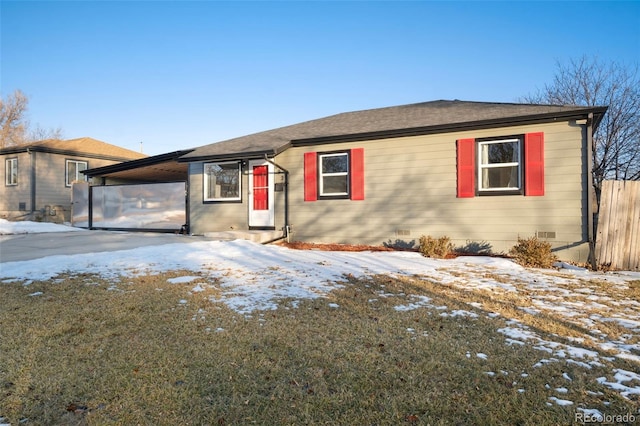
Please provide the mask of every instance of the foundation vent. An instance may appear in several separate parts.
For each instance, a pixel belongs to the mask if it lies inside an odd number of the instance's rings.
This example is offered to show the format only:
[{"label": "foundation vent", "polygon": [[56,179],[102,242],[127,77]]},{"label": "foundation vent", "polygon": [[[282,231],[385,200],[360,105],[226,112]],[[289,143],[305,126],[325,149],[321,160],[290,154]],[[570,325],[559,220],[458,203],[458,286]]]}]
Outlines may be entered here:
[{"label": "foundation vent", "polygon": [[556,237],[556,232],[554,231],[537,231],[537,237],[541,239],[555,239]]},{"label": "foundation vent", "polygon": [[409,236],[411,232],[409,231],[411,230],[401,229],[397,229],[396,231],[396,235],[399,236]]}]

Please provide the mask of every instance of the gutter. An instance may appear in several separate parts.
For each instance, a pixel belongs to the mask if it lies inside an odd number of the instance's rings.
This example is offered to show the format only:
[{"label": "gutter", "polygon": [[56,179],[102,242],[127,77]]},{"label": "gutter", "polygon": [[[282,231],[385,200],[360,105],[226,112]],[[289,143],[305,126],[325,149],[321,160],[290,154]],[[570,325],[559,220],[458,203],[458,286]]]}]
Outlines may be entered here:
[{"label": "gutter", "polygon": [[215,153],[196,155],[199,148],[194,149],[195,152],[183,155],[176,160],[180,163],[185,162],[212,161],[237,160],[240,159],[262,159],[267,155],[276,156],[285,151],[291,147],[291,143],[287,141],[279,144],[275,147],[252,151],[241,151],[243,150],[224,153]]},{"label": "gutter", "polygon": [[61,149],[38,146],[20,146],[2,149],[0,151],[1,154],[13,154],[27,152],[38,152],[62,155],[74,157],[82,157],[114,161],[122,162],[129,161],[132,159],[115,155],[103,154],[99,154],[88,152]]},{"label": "gutter", "polygon": [[289,171],[276,163],[272,160],[267,157],[267,154],[265,154],[264,158],[266,162],[271,164],[280,170],[284,173],[284,233],[283,237],[280,237],[263,244],[269,244],[286,238],[289,243],[289,232],[290,228],[289,223],[289,184],[288,186]]},{"label": "gutter", "polygon": [[424,135],[465,131],[533,124],[538,124],[559,121],[567,121],[573,119],[584,119],[586,114],[592,118],[592,125],[596,127],[608,107],[596,107],[587,112],[583,110],[549,113],[525,116],[520,116],[464,122],[442,124],[410,128],[375,131],[349,134],[293,139],[290,144],[295,147],[300,146],[308,146],[346,142],[352,142]]}]

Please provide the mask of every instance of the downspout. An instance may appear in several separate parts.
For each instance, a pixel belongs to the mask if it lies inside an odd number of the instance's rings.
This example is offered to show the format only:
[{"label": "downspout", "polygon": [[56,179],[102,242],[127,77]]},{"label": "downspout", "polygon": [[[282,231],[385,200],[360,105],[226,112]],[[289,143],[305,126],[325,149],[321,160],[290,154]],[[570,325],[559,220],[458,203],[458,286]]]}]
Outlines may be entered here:
[{"label": "downspout", "polygon": [[594,209],[593,202],[594,204],[593,171],[592,172],[593,164],[593,113],[589,113],[588,116],[586,125],[587,149],[586,170],[587,174],[587,216],[588,226],[589,258],[593,271],[597,269],[597,262],[595,250],[595,238]]},{"label": "downspout", "polygon": [[286,238],[288,243],[289,241],[290,228],[289,223],[289,188],[288,183],[289,171],[268,158],[265,153],[264,159],[269,163],[280,170],[284,173],[284,236],[275,239],[267,242],[267,244]]},{"label": "downspout", "polygon": [[189,163],[187,166],[187,176],[185,182],[185,215],[184,234],[189,236],[190,232],[190,172],[189,170],[191,166]]}]

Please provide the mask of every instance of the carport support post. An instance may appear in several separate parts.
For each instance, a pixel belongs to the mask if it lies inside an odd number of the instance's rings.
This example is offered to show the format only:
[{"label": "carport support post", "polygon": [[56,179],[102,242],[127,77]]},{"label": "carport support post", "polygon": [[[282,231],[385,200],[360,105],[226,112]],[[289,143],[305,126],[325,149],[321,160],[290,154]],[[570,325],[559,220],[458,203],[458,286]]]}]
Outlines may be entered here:
[{"label": "carport support post", "polygon": [[88,229],[92,229],[93,225],[93,219],[92,221],[93,211],[93,186],[89,185],[88,206]]}]

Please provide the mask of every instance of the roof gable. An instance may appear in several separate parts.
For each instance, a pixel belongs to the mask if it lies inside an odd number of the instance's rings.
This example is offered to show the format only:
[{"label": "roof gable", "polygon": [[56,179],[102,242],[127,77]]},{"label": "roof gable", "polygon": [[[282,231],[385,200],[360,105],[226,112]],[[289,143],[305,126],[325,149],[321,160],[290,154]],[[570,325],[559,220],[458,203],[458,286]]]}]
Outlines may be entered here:
[{"label": "roof gable", "polygon": [[182,157],[180,161],[190,161],[211,158],[222,158],[241,155],[245,156],[269,154],[275,155],[293,145],[316,144],[331,141],[344,141],[374,139],[449,131],[486,126],[512,125],[525,123],[533,120],[548,121],[586,115],[592,112],[600,116],[606,111],[606,107],[594,107],[474,102],[454,100],[440,100],[421,103],[343,113],[301,123],[236,138],[200,147]]}]

